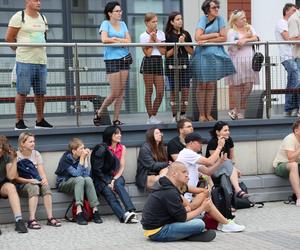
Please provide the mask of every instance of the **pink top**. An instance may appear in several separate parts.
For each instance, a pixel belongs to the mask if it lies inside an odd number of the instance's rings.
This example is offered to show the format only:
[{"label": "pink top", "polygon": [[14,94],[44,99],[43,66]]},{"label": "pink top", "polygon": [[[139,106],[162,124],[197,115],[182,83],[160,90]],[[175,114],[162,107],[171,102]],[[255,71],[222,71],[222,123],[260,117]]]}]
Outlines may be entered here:
[{"label": "pink top", "polygon": [[123,145],[119,143],[118,143],[115,149],[114,149],[110,146],[108,147],[113,154],[120,160],[122,156],[123,150]]}]

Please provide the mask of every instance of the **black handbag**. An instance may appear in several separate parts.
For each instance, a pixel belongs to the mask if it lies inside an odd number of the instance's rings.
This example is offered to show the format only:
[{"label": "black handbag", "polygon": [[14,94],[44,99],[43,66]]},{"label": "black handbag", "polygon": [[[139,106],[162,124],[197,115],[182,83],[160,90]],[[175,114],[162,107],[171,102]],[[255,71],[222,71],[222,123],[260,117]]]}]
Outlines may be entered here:
[{"label": "black handbag", "polygon": [[124,58],[123,56],[123,60],[128,64],[132,64],[133,63],[133,59],[131,53],[128,53]]},{"label": "black handbag", "polygon": [[260,52],[258,50],[258,46],[257,44],[256,49],[254,49],[254,53],[255,52],[252,59],[252,67],[253,71],[258,72],[260,71],[262,67],[262,63],[264,62],[264,55]]}]

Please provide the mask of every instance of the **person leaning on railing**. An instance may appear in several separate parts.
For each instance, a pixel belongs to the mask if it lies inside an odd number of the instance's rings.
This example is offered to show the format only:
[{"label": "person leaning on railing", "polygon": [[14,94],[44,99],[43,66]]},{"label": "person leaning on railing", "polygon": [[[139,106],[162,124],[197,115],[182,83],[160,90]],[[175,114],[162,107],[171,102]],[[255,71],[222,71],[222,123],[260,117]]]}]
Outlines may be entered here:
[{"label": "person leaning on railing", "polygon": [[[163,69],[163,65],[162,56],[165,54],[166,48],[162,46],[147,46],[143,47],[144,57],[141,66],[140,71],[143,75],[145,86],[145,103],[148,116],[147,124],[157,124],[162,123],[156,116],[164,95],[164,86]],[[146,31],[140,35],[140,43],[154,43],[165,42],[165,35],[163,31],[157,29],[158,21],[157,14],[150,12],[145,14],[144,21],[146,25]],[[156,96],[153,104],[152,102],[153,84],[155,87]]]},{"label": "person leaning on railing", "polygon": [[226,79],[229,85],[230,90],[230,96],[232,101],[233,107],[228,113],[231,119],[235,120],[244,118],[244,114],[247,100],[250,94],[254,84],[259,84],[259,72],[253,71],[252,66],[253,49],[251,45],[247,45],[248,42],[253,42],[258,40],[258,37],[253,27],[247,23],[246,15],[244,11],[240,10],[235,10],[230,14],[229,25],[229,30],[227,34],[227,38],[229,42],[236,42],[236,45],[232,45],[228,48],[229,54],[236,69],[236,73],[229,76]]},{"label": "person leaning on railing", "polygon": [[[123,125],[124,123],[119,120],[119,116],[124,96],[125,87],[128,77],[128,73],[132,59],[128,49],[124,47],[114,47],[108,46],[104,48],[104,58],[106,69],[106,71],[111,89],[111,93],[106,97],[101,106],[95,113],[93,121],[95,126],[99,126],[101,122],[101,117],[108,106],[114,102],[114,106],[113,125]],[[112,1],[107,3],[104,10],[106,20],[102,22],[99,32],[101,36],[101,40],[104,44],[123,43],[131,43],[131,38],[126,25],[125,22],[121,21],[122,11],[120,4],[116,1]]]},{"label": "person leaning on railing", "polygon": [[[191,62],[193,74],[193,80],[197,85],[197,90],[196,94],[199,113],[199,121],[202,122],[216,120],[212,115],[212,109],[213,103],[217,80],[236,72],[233,64],[229,56],[225,51],[223,46],[197,46]],[[219,14],[220,4],[218,0],[205,0],[202,5],[202,9],[205,15],[201,17],[196,30],[195,39],[199,45],[211,42],[216,43],[221,43],[227,40],[225,25],[224,19]]]},{"label": "person leaning on railing", "polygon": [[[174,46],[168,46],[166,53],[166,75],[168,78],[171,90],[170,95],[170,104],[171,106],[173,119],[172,122],[176,122],[177,110],[176,112],[175,93],[175,85],[176,71],[178,72],[177,79],[179,85],[177,90],[181,91],[180,112],[180,119],[185,118],[186,110],[188,104],[189,88],[190,86],[191,72],[189,64],[189,55],[192,55],[194,51],[192,46],[179,46],[177,49],[177,58],[174,57],[175,52],[174,50]],[[178,43],[187,42],[192,42],[191,36],[183,27],[183,21],[182,16],[180,12],[175,11],[170,14],[165,28],[166,42],[174,42]],[[177,63],[174,62],[177,60]]]}]

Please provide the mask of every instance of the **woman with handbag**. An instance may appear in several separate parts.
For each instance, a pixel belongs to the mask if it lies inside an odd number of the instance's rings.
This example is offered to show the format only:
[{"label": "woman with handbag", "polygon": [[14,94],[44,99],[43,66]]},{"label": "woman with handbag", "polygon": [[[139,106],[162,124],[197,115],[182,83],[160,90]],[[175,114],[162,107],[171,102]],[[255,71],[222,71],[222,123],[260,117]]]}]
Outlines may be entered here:
[{"label": "woman with handbag", "polygon": [[[166,48],[162,46],[147,46],[143,48],[144,57],[141,66],[140,71],[143,75],[145,86],[145,103],[148,116],[147,124],[157,124],[162,123],[156,116],[163,99],[164,93],[163,63],[162,56],[165,55]],[[156,43],[165,42],[165,35],[163,31],[157,29],[158,23],[158,16],[154,13],[150,12],[145,14],[144,21],[146,25],[146,31],[140,35],[140,43]],[[156,96],[154,101],[152,104],[153,84],[156,91]]]},{"label": "woman with handbag", "polygon": [[[35,216],[39,198],[40,194],[43,198],[44,204],[47,215],[47,225],[56,227],[60,227],[61,223],[53,216],[52,211],[52,193],[47,179],[45,170],[43,164],[43,160],[40,153],[35,149],[35,138],[33,134],[28,132],[24,132],[19,135],[18,142],[17,160],[18,172],[19,176],[14,180],[18,183],[17,187],[21,194],[28,197],[29,209],[29,219],[27,224],[28,228],[33,229],[41,229],[41,225],[37,221]],[[18,168],[24,169],[24,167],[31,169],[30,173],[31,177],[27,176],[23,176]]]},{"label": "woman with handbag", "polygon": [[[113,125],[123,125],[124,123],[119,120],[119,116],[124,96],[125,88],[128,78],[128,74],[130,66],[132,63],[132,58],[127,47],[104,47],[104,58],[107,74],[111,89],[110,95],[106,97],[101,106],[95,113],[93,121],[95,126],[100,126],[103,113],[106,108],[114,102],[114,108]],[[126,25],[125,22],[121,21],[122,11],[120,4],[116,1],[112,1],[107,3],[104,10],[106,20],[102,22],[99,32],[101,36],[101,40],[103,44],[124,43],[131,43],[131,38]]]},{"label": "woman with handbag", "polygon": [[227,35],[229,42],[236,42],[236,45],[230,46],[228,50],[231,58],[236,69],[236,73],[230,76],[226,79],[229,85],[230,92],[230,96],[232,103],[232,109],[228,113],[232,120],[244,119],[244,111],[246,107],[246,103],[249,95],[250,95],[253,85],[254,84],[259,84],[259,76],[257,71],[253,71],[252,64],[252,60],[254,52],[251,45],[247,45],[248,42],[253,42],[259,40],[253,27],[247,23],[245,12],[241,10],[236,10],[231,13],[229,21],[229,26],[230,28]]},{"label": "woman with handbag", "polygon": [[[212,115],[212,111],[217,81],[224,77],[235,73],[235,68],[229,56],[225,51],[223,46],[197,46],[191,61],[193,76],[193,80],[197,85],[196,95],[199,113],[199,122],[213,121],[216,119]],[[226,42],[227,38],[224,19],[219,14],[220,4],[218,0],[205,0],[202,5],[202,9],[205,15],[201,17],[196,30],[195,39],[199,45],[206,43],[219,43]]]}]

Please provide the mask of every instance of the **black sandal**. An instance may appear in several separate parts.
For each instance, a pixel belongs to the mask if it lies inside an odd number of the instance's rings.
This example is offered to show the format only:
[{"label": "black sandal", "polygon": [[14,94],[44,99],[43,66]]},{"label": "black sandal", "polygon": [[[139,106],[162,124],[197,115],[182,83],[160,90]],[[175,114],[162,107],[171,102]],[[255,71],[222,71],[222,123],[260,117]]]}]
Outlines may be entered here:
[{"label": "black sandal", "polygon": [[101,122],[101,118],[98,114],[98,110],[96,110],[94,114],[93,122],[95,126],[100,126]]},{"label": "black sandal", "polygon": [[41,225],[34,219],[33,220],[29,220],[27,224],[27,227],[30,229],[38,230],[41,229]]},{"label": "black sandal", "polygon": [[60,227],[61,226],[61,222],[55,218],[53,216],[52,218],[48,218],[47,221],[47,225],[55,227]]},{"label": "black sandal", "polygon": [[120,125],[118,126],[123,125],[126,123],[124,123],[119,120],[115,120],[114,122],[113,120],[113,125]]},{"label": "black sandal", "polygon": [[250,195],[244,191],[242,190],[240,190],[240,191],[236,193],[236,197],[244,199],[247,198],[249,198]]}]

